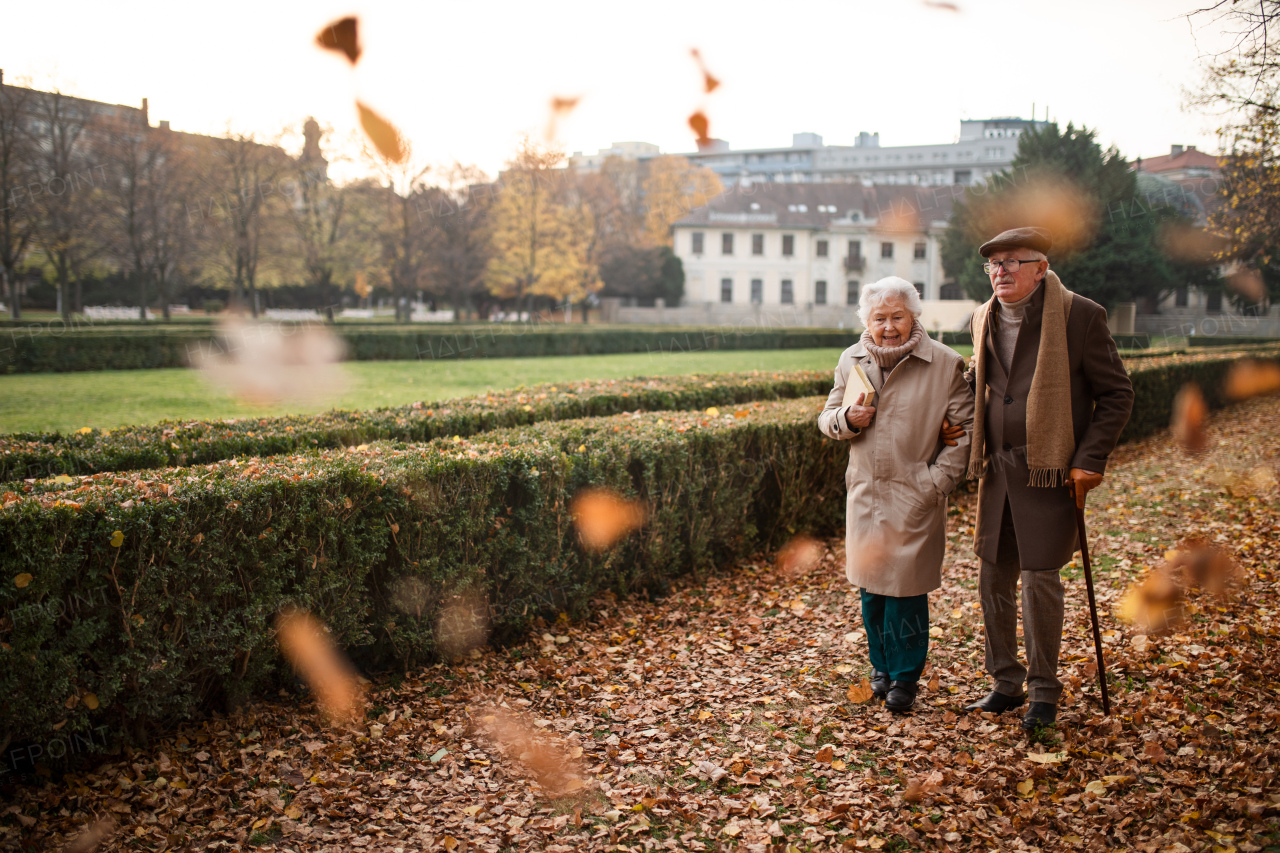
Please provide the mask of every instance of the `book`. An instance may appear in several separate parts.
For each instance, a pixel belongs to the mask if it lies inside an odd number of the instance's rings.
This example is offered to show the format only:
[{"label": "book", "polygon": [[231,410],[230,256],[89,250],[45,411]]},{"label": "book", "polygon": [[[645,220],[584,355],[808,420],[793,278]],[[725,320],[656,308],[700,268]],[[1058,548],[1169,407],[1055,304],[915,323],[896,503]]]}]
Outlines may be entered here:
[{"label": "book", "polygon": [[843,406],[856,405],[860,394],[866,395],[861,405],[868,407],[872,406],[876,392],[874,387],[860,364],[854,362],[846,384],[846,388],[842,402]]}]

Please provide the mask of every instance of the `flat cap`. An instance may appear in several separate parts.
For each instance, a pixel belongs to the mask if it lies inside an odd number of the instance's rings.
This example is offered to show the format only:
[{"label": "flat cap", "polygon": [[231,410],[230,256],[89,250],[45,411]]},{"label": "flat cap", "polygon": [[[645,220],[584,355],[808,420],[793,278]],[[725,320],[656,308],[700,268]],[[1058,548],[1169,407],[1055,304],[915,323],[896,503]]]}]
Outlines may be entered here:
[{"label": "flat cap", "polygon": [[1052,240],[1048,232],[1043,229],[1034,227],[1022,227],[1005,231],[983,244],[978,250],[983,257],[989,257],[993,252],[1018,248],[1026,248],[1047,254],[1052,244]]}]

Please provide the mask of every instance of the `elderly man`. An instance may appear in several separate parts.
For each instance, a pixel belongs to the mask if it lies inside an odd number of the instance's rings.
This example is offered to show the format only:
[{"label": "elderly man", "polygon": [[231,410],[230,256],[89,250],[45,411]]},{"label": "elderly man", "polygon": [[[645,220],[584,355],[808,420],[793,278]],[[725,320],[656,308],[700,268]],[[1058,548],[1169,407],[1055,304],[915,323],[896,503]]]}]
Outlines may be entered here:
[{"label": "elderly man", "polygon": [[[1003,232],[980,247],[995,296],[976,310],[971,321],[975,353],[972,370],[976,399],[969,474],[981,480],[974,550],[981,559],[980,592],[984,620],[986,669],[995,682],[992,692],[966,709],[1000,713],[1024,704],[1023,680],[1027,680],[1031,704],[1021,724],[1028,731],[1055,723],[1062,684],[1056,673],[1063,627],[1064,595],[1059,571],[1078,547],[1074,513],[1089,491],[1101,483],[1108,458],[1132,409],[1133,391],[1106,323],[1106,311],[1095,302],[1067,290],[1048,264],[1051,236],[1043,229],[1027,227]],[[1027,667],[1019,661],[1017,651],[1017,586],[1021,582]]]}]

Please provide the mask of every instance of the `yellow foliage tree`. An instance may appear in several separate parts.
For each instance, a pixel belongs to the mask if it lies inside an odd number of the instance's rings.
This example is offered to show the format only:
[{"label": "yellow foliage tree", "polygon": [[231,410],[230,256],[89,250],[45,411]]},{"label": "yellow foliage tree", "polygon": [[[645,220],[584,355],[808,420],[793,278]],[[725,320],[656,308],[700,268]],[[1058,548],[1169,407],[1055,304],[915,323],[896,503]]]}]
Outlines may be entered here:
[{"label": "yellow foliage tree", "polygon": [[557,197],[563,174],[554,168],[563,161],[563,153],[553,149],[545,149],[526,139],[512,162],[492,214],[491,244],[492,256],[486,269],[485,282],[490,292],[499,298],[521,300],[536,296],[545,296],[557,301],[579,302],[602,286],[596,266],[590,256],[594,224],[589,209],[562,204]]},{"label": "yellow foliage tree", "polygon": [[672,224],[695,208],[702,206],[723,191],[723,185],[718,175],[708,168],[695,165],[686,158],[675,155],[653,158],[649,163],[649,172],[643,183],[645,203],[645,230],[648,240],[655,246],[672,246]]}]

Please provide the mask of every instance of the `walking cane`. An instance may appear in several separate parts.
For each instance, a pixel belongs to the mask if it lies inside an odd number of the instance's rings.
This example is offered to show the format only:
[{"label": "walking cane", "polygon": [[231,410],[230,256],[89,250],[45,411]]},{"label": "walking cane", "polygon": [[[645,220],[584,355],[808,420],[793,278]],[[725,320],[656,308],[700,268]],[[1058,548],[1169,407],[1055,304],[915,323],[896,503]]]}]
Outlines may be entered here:
[{"label": "walking cane", "polygon": [[1098,674],[1104,715],[1110,715],[1110,707],[1102,645],[1097,612],[1084,516],[1084,499],[1076,499],[1075,513],[1092,625],[1092,629],[1097,661]]}]

